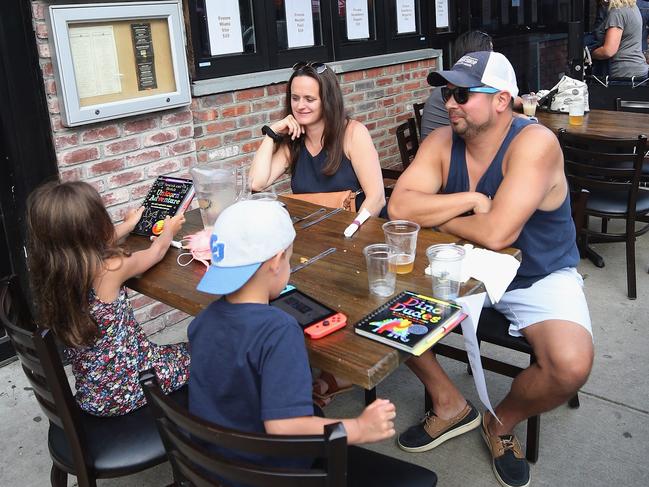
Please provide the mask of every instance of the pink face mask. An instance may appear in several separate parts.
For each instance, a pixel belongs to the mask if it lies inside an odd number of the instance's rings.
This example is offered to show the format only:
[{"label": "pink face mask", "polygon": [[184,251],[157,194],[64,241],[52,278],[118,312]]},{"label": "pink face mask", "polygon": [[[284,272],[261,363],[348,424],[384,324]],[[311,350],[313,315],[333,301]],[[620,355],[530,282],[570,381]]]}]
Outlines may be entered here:
[{"label": "pink face mask", "polygon": [[212,253],[210,247],[210,239],[212,233],[210,229],[204,229],[196,233],[186,236],[181,241],[183,250],[184,249],[190,250],[177,256],[177,263],[182,266],[188,266],[192,261],[196,260],[202,263],[209,269]]}]

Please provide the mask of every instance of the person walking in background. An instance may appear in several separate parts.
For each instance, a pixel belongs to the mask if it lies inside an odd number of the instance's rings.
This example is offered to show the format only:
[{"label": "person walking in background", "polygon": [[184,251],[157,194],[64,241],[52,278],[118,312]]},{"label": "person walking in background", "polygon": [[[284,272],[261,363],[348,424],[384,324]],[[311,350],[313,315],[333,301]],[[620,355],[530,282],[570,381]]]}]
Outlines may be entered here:
[{"label": "person walking in background", "polygon": [[168,250],[172,239],[185,220],[182,214],[165,219],[162,233],[147,249],[131,253],[118,243],[132,231],[139,220],[144,208],[129,212],[122,224],[114,226],[97,191],[86,182],[48,183],[36,189],[29,197],[27,215],[30,277],[36,299],[38,323],[53,330],[57,338],[66,345],[64,354],[70,360],[75,381],[77,402],[84,411],[99,416],[123,415],[147,404],[139,382],[139,371],[154,368],[165,393],[178,389],[188,381],[190,359],[186,344],[157,345],[149,341],[136,320],[124,286],[126,280],[144,272],[161,260]]},{"label": "person walking in background", "polygon": [[591,55],[594,60],[609,60],[609,75],[614,78],[646,77],[648,72],[648,66],[642,50],[643,22],[641,13],[636,4],[636,0],[609,0],[608,14],[604,24],[605,33],[603,45],[593,50]]}]

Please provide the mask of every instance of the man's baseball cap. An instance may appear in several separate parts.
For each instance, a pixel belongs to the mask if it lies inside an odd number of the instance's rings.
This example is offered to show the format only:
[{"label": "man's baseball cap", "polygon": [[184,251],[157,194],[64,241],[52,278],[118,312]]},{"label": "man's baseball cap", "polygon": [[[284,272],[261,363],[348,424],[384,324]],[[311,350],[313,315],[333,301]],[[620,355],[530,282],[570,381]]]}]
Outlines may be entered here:
[{"label": "man's baseball cap", "polygon": [[449,71],[434,71],[429,74],[427,79],[430,86],[439,86],[450,83],[456,86],[466,88],[477,87],[485,85],[503,91],[508,91],[513,98],[519,95],[515,73],[511,64],[503,54],[491,51],[480,51],[466,54],[459,59]]},{"label": "man's baseball cap", "polygon": [[213,294],[227,294],[236,291],[246,283],[263,263],[291,245],[296,234],[288,212],[277,201],[245,200],[227,207],[219,216],[214,224],[210,242],[212,256],[211,265],[197,286],[197,290]]}]

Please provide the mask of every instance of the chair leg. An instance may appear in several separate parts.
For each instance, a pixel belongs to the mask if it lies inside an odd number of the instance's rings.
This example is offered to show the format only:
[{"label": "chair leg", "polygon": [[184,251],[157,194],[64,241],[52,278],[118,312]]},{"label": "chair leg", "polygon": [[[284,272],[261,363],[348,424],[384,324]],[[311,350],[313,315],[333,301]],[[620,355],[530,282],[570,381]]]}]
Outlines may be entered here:
[{"label": "chair leg", "polygon": [[575,394],[575,396],[571,398],[568,402],[569,407],[575,409],[580,407],[579,397],[578,394]]},{"label": "chair leg", "polygon": [[601,223],[601,233],[607,233],[607,230],[608,218],[602,218]]},{"label": "chair leg", "polygon": [[626,246],[627,275],[628,299],[636,299],[637,296],[636,289],[635,255],[635,236],[630,232],[634,232],[634,228],[627,229]]},{"label": "chair leg", "polygon": [[60,469],[53,464],[51,470],[50,479],[52,487],[67,487],[67,481],[68,473]]},{"label": "chair leg", "polygon": [[529,462],[534,463],[538,460],[539,450],[540,422],[540,415],[529,417],[527,423],[526,453],[526,457]]},{"label": "chair leg", "polygon": [[377,396],[376,391],[376,387],[373,387],[375,388],[365,390],[365,405],[367,406],[369,405],[376,400]]}]

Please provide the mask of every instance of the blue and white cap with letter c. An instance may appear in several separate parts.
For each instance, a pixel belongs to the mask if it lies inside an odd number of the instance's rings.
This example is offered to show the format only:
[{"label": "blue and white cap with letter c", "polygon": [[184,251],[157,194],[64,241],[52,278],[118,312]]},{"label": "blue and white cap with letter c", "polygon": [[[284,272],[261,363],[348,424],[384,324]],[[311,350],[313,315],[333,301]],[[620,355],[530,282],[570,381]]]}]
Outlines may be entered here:
[{"label": "blue and white cap with letter c", "polygon": [[264,262],[290,246],[296,234],[288,212],[277,201],[245,200],[227,207],[218,217],[214,224],[210,244],[212,255],[211,265],[197,286],[197,290],[212,294],[226,294],[236,291],[244,285]]}]

